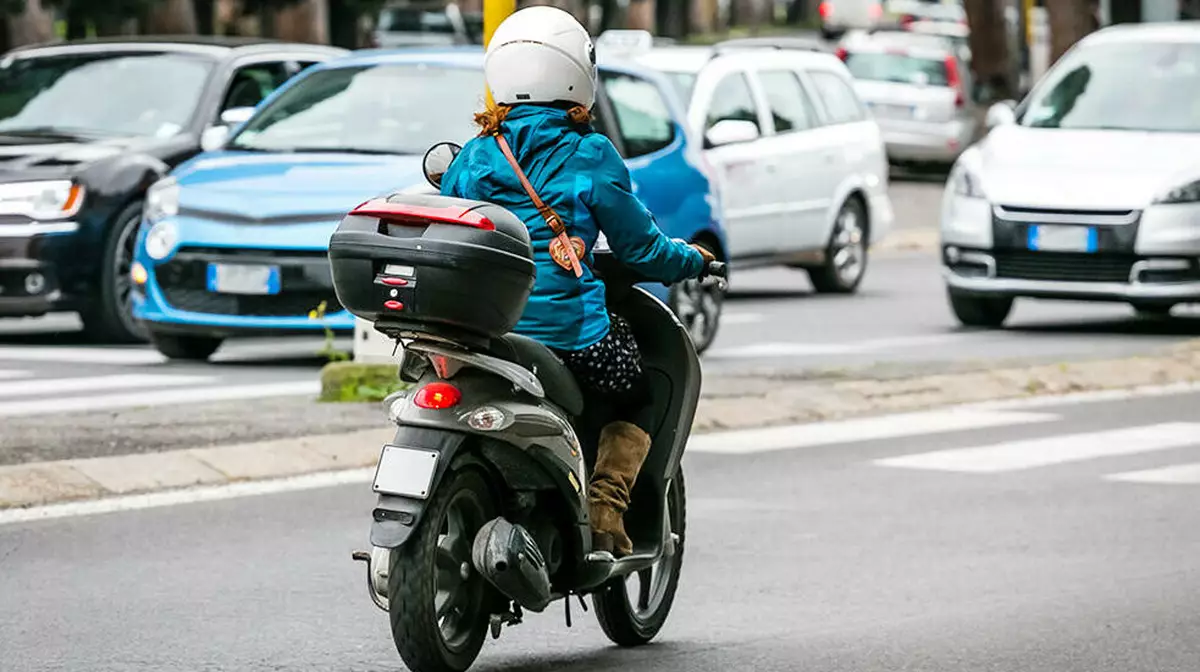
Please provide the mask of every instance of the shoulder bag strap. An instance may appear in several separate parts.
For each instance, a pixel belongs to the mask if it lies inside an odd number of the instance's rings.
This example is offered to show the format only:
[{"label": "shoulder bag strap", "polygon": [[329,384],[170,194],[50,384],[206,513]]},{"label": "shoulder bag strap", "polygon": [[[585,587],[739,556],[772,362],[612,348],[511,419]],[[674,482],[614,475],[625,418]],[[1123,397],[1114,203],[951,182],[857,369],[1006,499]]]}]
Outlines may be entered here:
[{"label": "shoulder bag strap", "polygon": [[558,214],[540,198],[536,191],[519,165],[508,143],[500,133],[496,133],[494,136],[504,156],[516,174],[527,194],[567,255],[570,259],[571,267],[577,277],[582,277],[582,265],[573,245],[567,235],[566,228]]}]

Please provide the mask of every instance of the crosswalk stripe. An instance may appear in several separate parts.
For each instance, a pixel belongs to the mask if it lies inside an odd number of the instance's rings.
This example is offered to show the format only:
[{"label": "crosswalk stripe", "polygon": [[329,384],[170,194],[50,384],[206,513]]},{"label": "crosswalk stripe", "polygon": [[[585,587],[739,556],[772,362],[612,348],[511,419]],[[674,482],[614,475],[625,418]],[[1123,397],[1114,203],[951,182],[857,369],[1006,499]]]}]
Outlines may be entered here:
[{"label": "crosswalk stripe", "polygon": [[1105,476],[1105,480],[1136,483],[1165,484],[1200,484],[1200,463],[1190,463],[1161,468],[1112,474]]},{"label": "crosswalk stripe", "polygon": [[748,430],[740,430],[697,435],[690,437],[687,452],[734,454],[752,453],[912,436],[925,434],[1058,420],[1061,416],[1045,413],[968,410],[952,409],[950,410],[919,412],[846,420]]},{"label": "crosswalk stripe", "polygon": [[877,460],[874,464],[887,467],[970,473],[994,473],[1020,470],[1095,459],[1179,448],[1200,444],[1200,423],[1182,422],[1093,432],[1062,435],[999,443],[969,448],[936,451]]},{"label": "crosswalk stripe", "polygon": [[0,383],[0,397],[27,396],[52,393],[68,395],[80,392],[115,389],[146,388],[165,386],[197,385],[216,382],[220,379],[214,376],[186,375],[122,374],[75,378],[56,378],[32,380],[22,380]]},{"label": "crosswalk stripe", "polygon": [[167,361],[163,355],[150,348],[125,349],[36,347],[4,346],[0,348],[0,360],[60,362],[67,363],[112,364],[122,365],[139,364],[155,364]]},{"label": "crosswalk stripe", "polygon": [[20,401],[0,403],[0,417],[31,416],[70,412],[84,412],[120,408],[208,402],[284,396],[316,395],[320,390],[320,382],[315,380],[304,380],[274,383],[170,389],[131,393],[81,396]]},{"label": "crosswalk stripe", "polygon": [[0,380],[8,380],[22,378],[26,378],[32,376],[32,373],[28,371],[16,370],[4,370],[0,369]]},{"label": "crosswalk stripe", "polygon": [[735,347],[711,349],[704,355],[708,358],[734,358],[800,357],[859,353],[898,349],[923,347],[964,341],[966,337],[961,334],[933,334],[895,337],[891,338],[854,341],[828,342],[764,342]]}]

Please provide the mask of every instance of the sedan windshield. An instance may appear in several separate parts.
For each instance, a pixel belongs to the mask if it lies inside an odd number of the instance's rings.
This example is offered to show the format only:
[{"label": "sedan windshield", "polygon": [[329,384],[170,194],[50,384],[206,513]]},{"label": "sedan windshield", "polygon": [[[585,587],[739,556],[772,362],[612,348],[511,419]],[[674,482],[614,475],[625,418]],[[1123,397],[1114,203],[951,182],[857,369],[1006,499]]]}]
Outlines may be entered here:
[{"label": "sedan windshield", "polygon": [[1200,44],[1178,43],[1129,43],[1125,44],[1097,44],[1081,48],[1068,55],[1036,92],[1021,120],[1024,126],[1045,128],[1130,130],[1156,132],[1200,133]]},{"label": "sedan windshield", "polygon": [[185,127],[193,115],[213,66],[212,61],[192,55],[163,53],[127,53],[107,52],[64,56],[19,58],[0,62],[0,133],[38,135],[173,136]]},{"label": "sedan windshield", "polygon": [[405,64],[395,65],[343,67],[314,71],[284,92],[261,113],[252,118],[228,146],[232,149],[267,151],[331,151],[398,154],[422,154],[433,144],[446,141],[462,144],[477,132],[471,123],[474,112],[484,108],[484,83],[481,72],[474,69]]}]

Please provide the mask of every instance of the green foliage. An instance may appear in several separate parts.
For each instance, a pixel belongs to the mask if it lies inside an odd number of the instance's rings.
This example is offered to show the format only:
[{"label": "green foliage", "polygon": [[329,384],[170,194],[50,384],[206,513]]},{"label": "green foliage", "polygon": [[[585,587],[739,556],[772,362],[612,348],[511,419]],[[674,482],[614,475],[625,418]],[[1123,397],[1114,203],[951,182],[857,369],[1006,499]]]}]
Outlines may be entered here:
[{"label": "green foliage", "polygon": [[[323,325],[324,337],[323,348],[317,352],[331,362],[338,361],[345,361],[351,358],[350,353],[335,349],[334,344],[335,335],[331,328],[327,324]],[[322,301],[317,308],[309,312],[308,317],[313,320],[321,320],[325,318],[327,307],[327,301]]]},{"label": "green foliage", "polygon": [[321,370],[321,383],[322,389],[320,400],[327,402],[370,402],[381,401],[391,393],[409,388],[408,384],[399,380],[396,365],[368,364],[342,361],[329,363]]}]

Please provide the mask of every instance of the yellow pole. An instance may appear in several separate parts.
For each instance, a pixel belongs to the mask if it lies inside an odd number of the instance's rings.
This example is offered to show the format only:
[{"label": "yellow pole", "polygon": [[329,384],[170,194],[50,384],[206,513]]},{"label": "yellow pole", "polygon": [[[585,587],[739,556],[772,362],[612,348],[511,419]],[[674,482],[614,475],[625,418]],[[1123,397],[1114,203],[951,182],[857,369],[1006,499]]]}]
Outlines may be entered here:
[{"label": "yellow pole", "polygon": [[[516,11],[516,0],[483,0],[484,28],[484,44],[485,50],[490,41],[492,36],[500,24],[510,15]],[[489,89],[485,91],[489,108],[493,106],[494,102]]]}]

